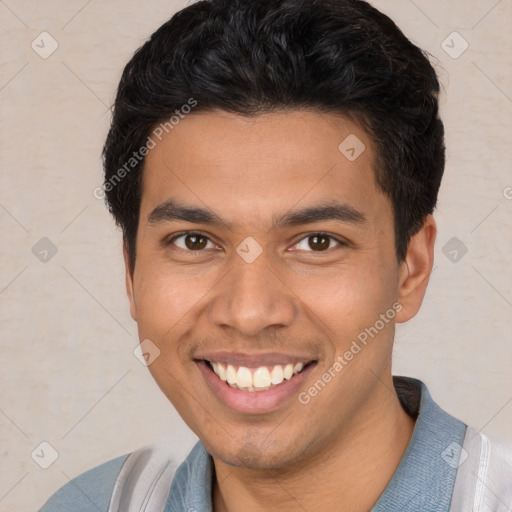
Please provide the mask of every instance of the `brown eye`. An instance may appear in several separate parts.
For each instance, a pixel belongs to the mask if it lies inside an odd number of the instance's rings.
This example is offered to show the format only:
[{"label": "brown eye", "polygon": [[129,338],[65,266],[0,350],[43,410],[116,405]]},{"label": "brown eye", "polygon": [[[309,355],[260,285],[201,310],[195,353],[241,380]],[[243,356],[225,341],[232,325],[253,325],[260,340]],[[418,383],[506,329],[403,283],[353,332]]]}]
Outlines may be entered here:
[{"label": "brown eye", "polygon": [[330,249],[333,241],[339,246],[346,245],[342,242],[331,236],[324,233],[316,233],[306,237],[299,241],[296,245],[297,250],[308,252],[325,252]]},{"label": "brown eye", "polygon": [[328,249],[330,244],[330,237],[326,235],[320,234],[319,235],[315,235],[308,237],[308,243],[310,248],[316,251],[322,251]]},{"label": "brown eye", "polygon": [[207,242],[207,238],[201,235],[187,235],[185,238],[185,244],[189,250],[194,250],[202,249],[206,246]]},{"label": "brown eye", "polygon": [[170,245],[176,245],[180,249],[186,251],[199,251],[207,247],[208,243],[213,244],[208,237],[199,233],[190,233],[186,234],[183,234],[173,238],[169,242]]}]

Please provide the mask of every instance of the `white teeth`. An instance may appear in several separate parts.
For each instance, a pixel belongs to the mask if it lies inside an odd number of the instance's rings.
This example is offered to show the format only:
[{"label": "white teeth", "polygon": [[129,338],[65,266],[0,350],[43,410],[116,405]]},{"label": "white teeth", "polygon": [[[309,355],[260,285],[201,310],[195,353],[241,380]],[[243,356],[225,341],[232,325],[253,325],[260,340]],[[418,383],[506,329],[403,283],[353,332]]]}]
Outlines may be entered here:
[{"label": "white teeth", "polygon": [[[228,384],[232,385],[237,383],[237,373],[233,366],[228,364],[226,374],[226,379],[228,383]],[[215,368],[214,366],[214,370],[215,372]]]},{"label": "white teeth", "polygon": [[273,369],[271,375],[271,383],[275,385],[280,384],[284,379],[283,374],[283,370],[282,366],[278,365],[275,365]]},{"label": "white teeth", "polygon": [[265,365],[252,370],[243,366],[238,367],[238,371],[233,365],[228,365],[218,362],[210,362],[214,372],[218,375],[221,380],[227,382],[232,388],[239,389],[246,391],[262,391],[270,388],[292,378],[292,376],[302,371],[304,367],[303,363],[280,365],[274,365],[271,372]]},{"label": "white teeth", "polygon": [[227,372],[223,365],[219,363],[217,363],[217,368],[215,371],[215,373],[222,379],[220,380],[226,381],[227,379]]},{"label": "white teeth", "polygon": [[271,376],[269,370],[265,367],[259,367],[254,373],[252,377],[253,379],[253,386],[256,388],[265,388],[270,386],[271,382]]},{"label": "white teeth", "polygon": [[300,372],[303,368],[304,367],[303,363],[298,363],[294,365],[293,372],[294,374]]},{"label": "white teeth", "polygon": [[238,370],[237,379],[237,384],[239,388],[248,388],[252,386],[253,384],[252,376],[251,372],[248,368],[240,366]]},{"label": "white teeth", "polygon": [[283,375],[286,380],[288,380],[292,377],[294,369],[294,365],[290,364],[287,364],[284,369],[283,374]]}]

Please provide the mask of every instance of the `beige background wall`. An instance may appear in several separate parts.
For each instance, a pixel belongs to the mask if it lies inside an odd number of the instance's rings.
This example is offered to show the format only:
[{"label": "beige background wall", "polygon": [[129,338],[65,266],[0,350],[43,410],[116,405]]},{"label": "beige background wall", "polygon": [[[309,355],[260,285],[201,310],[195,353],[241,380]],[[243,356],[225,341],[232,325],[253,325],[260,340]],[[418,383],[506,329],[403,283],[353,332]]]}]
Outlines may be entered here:
[{"label": "beige background wall", "polygon": [[[195,440],[132,352],[138,341],[125,299],[120,237],[102,202],[93,196],[93,189],[101,184],[100,150],[108,128],[109,110],[122,67],[147,36],[187,2],[183,1],[9,0],[0,1],[1,37],[0,114],[0,321],[1,335],[0,412],[0,511],[35,511],[53,491],[84,470],[136,448],[170,431],[176,435],[176,456],[184,456]],[[423,378],[439,403],[451,413],[488,434],[512,441],[512,278],[510,255],[512,251],[512,38],[510,34],[511,1],[380,0],[373,3],[392,16],[408,36],[439,59],[437,65],[446,91],[441,102],[447,131],[448,162],[437,214],[439,229],[435,270],[421,315],[399,329],[395,352],[395,373]],[[45,440],[58,452],[58,459],[46,470],[39,467],[30,455]],[[47,31],[59,46],[46,60],[32,49],[31,41],[40,53],[51,51],[52,40],[42,32]],[[44,459],[50,462],[51,449],[43,447]],[[458,57],[465,40],[470,47]]]}]

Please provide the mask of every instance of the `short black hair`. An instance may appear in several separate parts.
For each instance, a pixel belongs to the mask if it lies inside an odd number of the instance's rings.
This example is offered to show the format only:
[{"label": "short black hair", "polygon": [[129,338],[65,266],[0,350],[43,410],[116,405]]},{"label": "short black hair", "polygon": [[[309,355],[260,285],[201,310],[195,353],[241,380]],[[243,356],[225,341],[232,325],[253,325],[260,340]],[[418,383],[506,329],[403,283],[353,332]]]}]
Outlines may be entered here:
[{"label": "short black hair", "polygon": [[306,109],[345,115],[357,120],[370,136],[376,147],[375,173],[378,186],[390,199],[393,207],[396,254],[399,262],[404,260],[410,239],[421,227],[426,216],[434,211],[445,162],[444,129],[438,113],[439,82],[428,55],[408,40],[391,19],[363,0],[207,0],[194,3],[178,12],[155,32],[126,65],[119,84],[110,128],[103,150],[106,201],[118,225],[122,228],[132,271],[135,265],[144,158],[152,132],[161,122],[167,132],[173,127],[172,117],[183,117],[183,113],[216,109],[247,116],[288,109]]}]

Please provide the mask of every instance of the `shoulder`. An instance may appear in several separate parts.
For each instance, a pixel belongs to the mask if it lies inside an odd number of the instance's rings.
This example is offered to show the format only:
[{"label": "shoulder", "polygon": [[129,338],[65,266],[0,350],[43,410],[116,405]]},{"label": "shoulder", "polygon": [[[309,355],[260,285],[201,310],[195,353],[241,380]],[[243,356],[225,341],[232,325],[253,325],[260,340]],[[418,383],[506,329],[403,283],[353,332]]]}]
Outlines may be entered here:
[{"label": "shoulder", "polygon": [[468,427],[461,452],[453,497],[453,510],[492,510],[496,512],[510,510],[509,506],[512,502],[512,446],[497,439],[491,439],[472,427]]},{"label": "shoulder", "polygon": [[123,455],[95,467],[71,480],[54,494],[50,498],[43,506],[39,512],[68,512],[72,510],[75,512],[83,512],[96,511],[107,512],[115,483],[123,465],[129,455]]},{"label": "shoulder", "polygon": [[38,512],[100,512],[138,510],[146,507],[150,510],[163,510],[179,461],[175,458],[176,440],[171,436],[159,439],[150,445],[144,446],[126,455],[111,460],[80,475],[58,490]]}]

